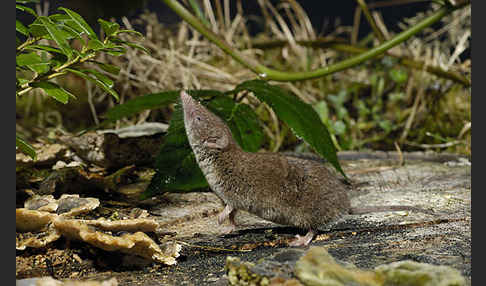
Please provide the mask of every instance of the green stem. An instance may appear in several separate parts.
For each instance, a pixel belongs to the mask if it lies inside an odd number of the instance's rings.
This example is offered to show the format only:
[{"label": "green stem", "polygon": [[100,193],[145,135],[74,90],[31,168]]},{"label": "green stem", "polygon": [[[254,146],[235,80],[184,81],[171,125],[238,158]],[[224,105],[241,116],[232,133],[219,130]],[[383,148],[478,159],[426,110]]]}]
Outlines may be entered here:
[{"label": "green stem", "polygon": [[194,16],[176,0],[161,0],[165,3],[184,20],[209,40],[215,44],[239,63],[248,68],[266,80],[285,81],[296,81],[316,78],[328,75],[360,64],[372,58],[384,53],[393,47],[405,41],[425,28],[435,23],[445,16],[453,11],[469,4],[471,1],[466,1],[454,7],[444,6],[431,15],[407,30],[402,32],[393,38],[368,51],[332,65],[311,71],[303,72],[285,72],[265,67],[259,63],[252,59],[248,59],[242,55],[239,51],[233,48],[216,34],[209,30]]},{"label": "green stem", "polygon": [[[426,71],[439,77],[450,79],[467,87],[471,87],[471,83],[470,79],[456,72],[445,70],[438,66],[427,65],[425,62],[411,59],[406,57],[395,54],[389,51],[378,57],[378,58],[385,55],[396,58],[401,65],[411,68],[421,70],[425,68]],[[338,51],[353,54],[360,54],[368,51],[368,49],[347,44],[342,39],[333,39],[319,38],[315,40],[299,40],[295,42],[302,46],[316,48],[329,48]],[[281,47],[287,45],[288,41],[278,40],[273,41],[252,43],[252,47],[259,49],[268,49]]]},{"label": "green stem", "polygon": [[393,47],[405,41],[425,28],[439,21],[440,19],[454,10],[448,7],[443,7],[428,17],[407,30],[402,32],[393,38],[368,51],[355,56],[332,65],[312,71],[306,72],[302,72],[288,73],[265,68],[264,73],[266,73],[268,79],[280,81],[294,81],[322,77],[336,72],[341,71],[360,64],[366,61],[384,53]]},{"label": "green stem", "polygon": [[33,37],[35,38],[30,38],[28,39],[23,43],[16,48],[17,52],[19,52],[21,51],[26,47],[40,40],[42,38],[38,37]]},{"label": "green stem", "polygon": [[18,92],[17,91],[17,96],[19,97],[33,89],[34,88],[30,86],[26,88]]}]

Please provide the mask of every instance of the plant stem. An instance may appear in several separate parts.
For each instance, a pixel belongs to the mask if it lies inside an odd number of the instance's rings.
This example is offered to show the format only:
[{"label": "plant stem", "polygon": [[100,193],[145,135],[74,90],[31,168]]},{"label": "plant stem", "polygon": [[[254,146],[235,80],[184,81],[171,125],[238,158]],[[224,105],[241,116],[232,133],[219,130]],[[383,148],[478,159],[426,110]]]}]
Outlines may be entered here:
[{"label": "plant stem", "polygon": [[[471,80],[468,78],[456,72],[445,70],[438,66],[427,65],[424,61],[414,60],[388,51],[381,56],[386,55],[398,59],[399,64],[415,69],[421,70],[425,68],[426,71],[439,77],[440,77],[452,80],[467,87],[471,87]],[[329,48],[338,51],[353,54],[360,54],[368,51],[368,49],[352,45],[346,44],[344,40],[334,39],[319,38],[314,40],[297,40],[296,43],[302,46],[317,48]],[[276,40],[272,41],[252,43],[252,47],[259,49],[268,49],[281,47],[288,44],[285,40]]]},{"label": "plant stem", "polygon": [[42,38],[38,37],[33,37],[35,38],[30,38],[28,39],[23,43],[16,48],[17,52],[18,52],[22,51],[25,47],[34,43],[40,40]]},{"label": "plant stem", "polygon": [[26,88],[18,92],[17,91],[17,96],[21,96],[26,93],[33,89],[34,88],[30,86]]},{"label": "plant stem", "polygon": [[264,66],[252,59],[245,58],[238,50],[233,48],[220,37],[208,29],[194,16],[176,0],[161,0],[165,3],[184,20],[209,40],[215,44],[239,63],[248,68],[257,74],[262,78],[267,80],[284,81],[296,81],[316,78],[324,76],[353,67],[384,53],[391,48],[405,41],[425,28],[435,23],[445,16],[455,10],[470,4],[470,1],[466,1],[454,7],[444,6],[423,20],[407,30],[402,32],[393,38],[370,50],[332,65],[311,71],[301,72],[286,72],[273,69]]}]

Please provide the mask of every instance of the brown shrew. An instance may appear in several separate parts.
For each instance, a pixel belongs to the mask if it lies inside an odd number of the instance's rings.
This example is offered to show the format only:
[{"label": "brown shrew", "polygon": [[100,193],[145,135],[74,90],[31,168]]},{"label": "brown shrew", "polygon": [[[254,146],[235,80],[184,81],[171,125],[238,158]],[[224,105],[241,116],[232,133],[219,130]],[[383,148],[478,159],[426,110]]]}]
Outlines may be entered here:
[{"label": "brown shrew", "polygon": [[370,206],[357,209],[351,207],[348,195],[349,187],[325,166],[320,162],[287,156],[277,153],[252,153],[243,151],[233,138],[230,130],[223,120],[211,112],[199,102],[183,91],[180,93],[184,114],[184,123],[188,139],[197,161],[210,187],[224,203],[225,207],[217,219],[220,224],[229,218],[230,226],[228,232],[235,229],[234,217],[237,210],[243,210],[256,215],[266,220],[280,224],[292,226],[309,231],[302,237],[298,236],[290,245],[295,246],[307,245],[312,240],[318,229],[346,215],[374,212],[404,210],[421,210],[411,206]]}]

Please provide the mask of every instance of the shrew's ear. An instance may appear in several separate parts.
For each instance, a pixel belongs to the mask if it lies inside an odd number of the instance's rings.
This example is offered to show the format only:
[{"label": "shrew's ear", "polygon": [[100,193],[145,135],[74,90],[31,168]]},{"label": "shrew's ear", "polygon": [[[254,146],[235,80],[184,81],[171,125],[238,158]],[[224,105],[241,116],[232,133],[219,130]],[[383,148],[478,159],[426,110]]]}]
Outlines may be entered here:
[{"label": "shrew's ear", "polygon": [[229,145],[229,139],[227,136],[227,134],[223,134],[222,136],[218,137],[211,137],[206,140],[203,144],[207,147],[212,149],[216,149],[223,150],[227,149]]}]

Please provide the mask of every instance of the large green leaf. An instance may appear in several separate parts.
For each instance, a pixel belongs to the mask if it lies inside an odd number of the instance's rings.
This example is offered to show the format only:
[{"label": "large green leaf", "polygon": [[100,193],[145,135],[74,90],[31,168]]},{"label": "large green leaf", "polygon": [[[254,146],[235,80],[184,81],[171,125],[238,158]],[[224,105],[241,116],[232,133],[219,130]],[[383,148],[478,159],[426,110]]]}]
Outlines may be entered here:
[{"label": "large green leaf", "polygon": [[296,97],[280,87],[271,85],[262,80],[250,80],[240,84],[230,93],[233,93],[245,90],[253,92],[256,97],[261,101],[267,103],[275,112],[280,119],[288,125],[295,135],[301,138],[306,142],[320,155],[326,159],[342,174],[347,178],[338,161],[335,147],[330,136],[329,132],[315,111],[310,105],[303,102]]},{"label": "large green leaf", "polygon": [[73,49],[72,49],[67,41],[67,37],[65,33],[62,32],[62,30],[58,29],[55,25],[48,17],[44,16],[40,16],[36,19],[40,21],[47,31],[52,39],[56,42],[58,46],[61,50],[68,58],[69,59],[71,59],[73,55]]},{"label": "large green leaf", "polygon": [[16,136],[16,148],[18,148],[24,153],[31,157],[34,160],[36,160],[36,153],[34,148],[28,143],[20,137],[17,134]]},{"label": "large green leaf", "polygon": [[73,95],[56,84],[51,82],[47,82],[41,81],[43,82],[37,82],[30,84],[34,87],[43,89],[47,94],[62,103],[66,104],[68,101],[70,96],[74,97],[74,95]]},{"label": "large green leaf", "polygon": [[[159,153],[155,166],[156,172],[149,186],[142,196],[146,198],[164,191],[178,192],[204,188],[208,186],[206,181],[196,161],[193,153],[187,139],[183,118],[183,112],[180,104],[177,105],[170,122],[170,126],[163,145]],[[208,109],[222,118],[230,128],[235,139],[244,151],[254,152],[259,150],[263,142],[263,133],[256,114],[248,105],[235,102],[218,91],[210,90],[191,90],[187,92],[198,99],[205,98],[206,100],[201,101]],[[179,97],[179,91],[177,91],[175,96]]]},{"label": "large green leaf", "polygon": [[[116,100],[120,100],[117,92],[113,89],[112,90],[112,85],[108,84],[110,83],[102,80],[106,80],[106,77],[101,80],[97,78],[95,73],[94,72],[90,70],[86,70],[87,73],[86,73],[82,71],[69,68],[64,69],[81,77],[94,83],[105,91],[111,94]],[[91,74],[95,75],[94,76],[94,77],[90,75]]]}]

